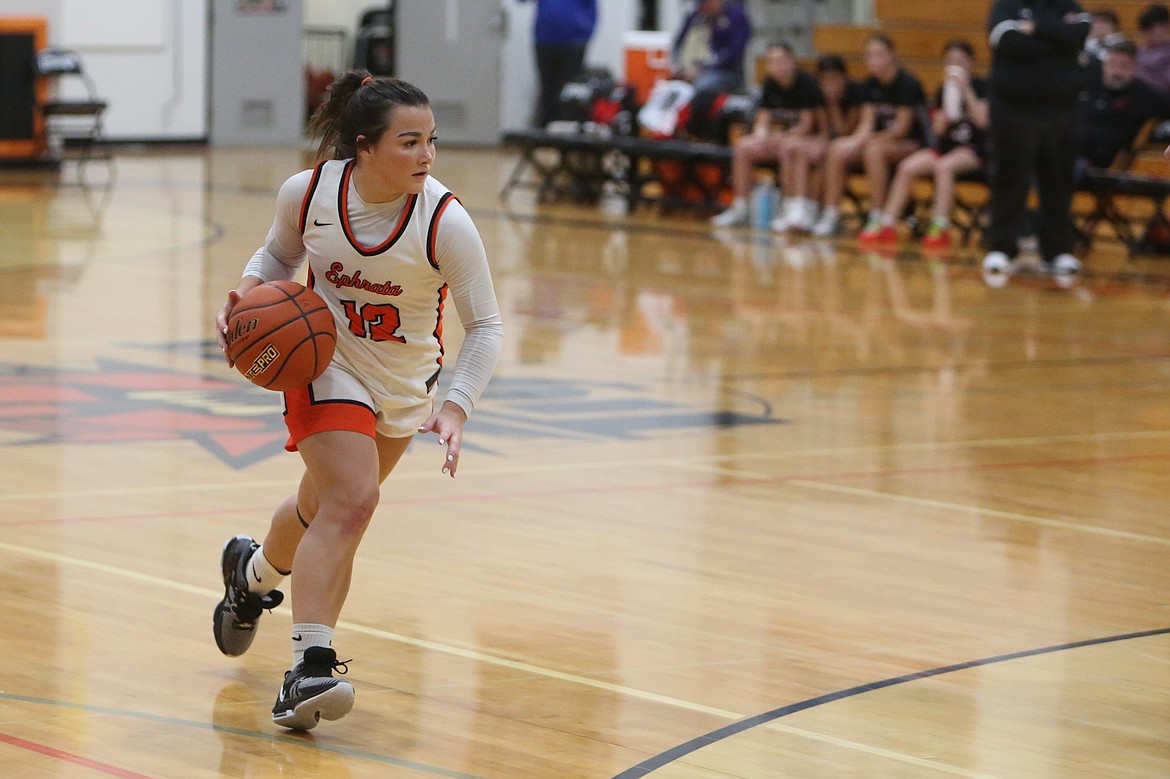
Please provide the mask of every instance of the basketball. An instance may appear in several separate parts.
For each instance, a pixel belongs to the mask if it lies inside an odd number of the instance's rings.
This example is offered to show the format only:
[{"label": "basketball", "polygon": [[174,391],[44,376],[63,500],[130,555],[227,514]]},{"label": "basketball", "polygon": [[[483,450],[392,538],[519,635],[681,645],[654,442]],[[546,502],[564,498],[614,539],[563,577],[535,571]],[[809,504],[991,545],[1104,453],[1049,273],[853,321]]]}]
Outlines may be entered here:
[{"label": "basketball", "polygon": [[321,297],[303,285],[290,281],[275,281],[262,284],[248,291],[238,302],[231,314],[226,335],[228,356],[243,376],[256,385],[274,391],[285,391],[303,388],[322,374],[332,358],[336,343],[336,330],[332,314]]}]

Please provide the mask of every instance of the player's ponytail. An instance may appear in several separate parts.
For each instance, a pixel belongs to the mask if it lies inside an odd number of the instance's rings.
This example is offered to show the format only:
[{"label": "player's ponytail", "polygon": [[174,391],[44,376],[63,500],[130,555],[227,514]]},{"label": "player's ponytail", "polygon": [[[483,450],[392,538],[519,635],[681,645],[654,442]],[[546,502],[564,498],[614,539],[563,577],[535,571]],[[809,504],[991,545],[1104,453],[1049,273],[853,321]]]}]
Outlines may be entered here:
[{"label": "player's ponytail", "polygon": [[310,120],[309,129],[314,137],[321,135],[317,158],[345,159],[355,157],[358,150],[358,136],[363,136],[362,145],[376,144],[390,122],[392,110],[399,106],[429,106],[429,100],[425,93],[413,84],[394,78],[376,79],[367,70],[350,70],[334,81],[329,87],[327,100],[319,107]]}]

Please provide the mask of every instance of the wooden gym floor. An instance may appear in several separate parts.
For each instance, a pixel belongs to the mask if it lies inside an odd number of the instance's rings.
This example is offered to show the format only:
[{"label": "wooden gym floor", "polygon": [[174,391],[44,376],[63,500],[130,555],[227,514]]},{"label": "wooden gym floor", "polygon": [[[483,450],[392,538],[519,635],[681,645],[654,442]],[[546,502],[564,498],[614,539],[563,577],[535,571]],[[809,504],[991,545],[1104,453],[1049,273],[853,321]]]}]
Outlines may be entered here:
[{"label": "wooden gym floor", "polygon": [[[1106,240],[1087,260],[1088,278],[1069,291],[1033,274],[989,290],[970,251],[929,259],[904,246],[895,256],[861,255],[853,242],[782,242],[741,230],[712,234],[700,219],[535,205],[527,194],[496,200],[514,158],[494,151],[441,150],[435,174],[471,208],[489,251],[508,336],[499,372],[471,423],[458,480],[441,477],[438,445],[419,440],[391,479],[361,551],[336,643],[358,695],[351,716],[298,736],[272,726],[268,713],[289,658],[289,609],[265,615],[253,650],[238,660],[219,655],[210,632],[222,542],[235,533],[263,534],[269,513],[300,477],[299,459],[285,452],[276,396],[251,387],[222,363],[210,341],[214,312],[269,226],[277,185],[307,162],[298,149],[197,150],[117,155],[111,172],[95,161],[85,177],[0,170],[0,577],[5,595],[0,643],[0,772],[5,777],[392,777],[494,779],[932,778],[1167,777],[1170,773],[1170,267],[1164,259],[1128,259]],[[459,344],[454,316],[446,329],[450,354]]]}]

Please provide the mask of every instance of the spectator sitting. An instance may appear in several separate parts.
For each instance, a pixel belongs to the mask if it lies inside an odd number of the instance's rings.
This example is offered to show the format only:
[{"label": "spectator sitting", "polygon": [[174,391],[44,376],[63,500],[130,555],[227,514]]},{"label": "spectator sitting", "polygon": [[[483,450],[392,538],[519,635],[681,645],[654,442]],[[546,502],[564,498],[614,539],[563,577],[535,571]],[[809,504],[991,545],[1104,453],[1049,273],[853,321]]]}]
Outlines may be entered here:
[{"label": "spectator sitting", "polygon": [[742,5],[732,0],[699,0],[685,18],[672,46],[671,63],[674,78],[691,82],[697,92],[731,92],[742,88],[745,50],[751,34],[751,24]]},{"label": "spectator sitting", "polygon": [[728,209],[713,218],[711,223],[718,228],[746,224],[749,218],[748,196],[753,180],[754,165],[759,162],[780,160],[786,145],[793,139],[810,135],[815,128],[815,110],[825,103],[815,76],[797,67],[792,47],[784,43],[771,43],[765,51],[766,74],[757,104],[751,131],[737,140],[733,149],[732,180],[734,199]]},{"label": "spectator sitting", "polygon": [[1137,76],[1162,93],[1170,93],[1170,7],[1164,4],[1150,4],[1139,16],[1139,28],[1142,34],[1143,42],[1137,53]]},{"label": "spectator sitting", "polygon": [[1080,99],[1082,113],[1078,172],[1083,172],[1086,167],[1107,168],[1113,165],[1118,155],[1130,147],[1142,127],[1149,119],[1170,117],[1170,95],[1162,94],[1136,77],[1138,49],[1131,41],[1123,41],[1110,47],[1107,58],[1103,62],[1101,77],[1090,84]]},{"label": "spectator sitting", "polygon": [[825,54],[817,60],[817,80],[824,99],[824,106],[816,111],[816,131],[811,135],[792,137],[780,151],[780,170],[783,196],[783,211],[772,223],[773,230],[781,232],[791,230],[808,233],[813,227],[818,217],[817,200],[820,190],[818,176],[831,141],[850,134],[856,129],[863,100],[861,85],[849,79],[844,58],[835,54]]},{"label": "spectator sitting", "polygon": [[925,105],[925,96],[919,80],[897,64],[893,42],[885,35],[877,34],[869,37],[865,47],[865,61],[869,76],[863,83],[864,101],[858,126],[854,133],[831,141],[824,166],[825,178],[821,214],[812,232],[819,237],[828,237],[837,233],[839,222],[839,205],[843,197],[849,166],[860,159],[863,163],[871,202],[870,219],[878,219],[885,196],[891,166],[922,146],[922,129],[917,117],[918,109]]},{"label": "spectator sitting", "polygon": [[1120,32],[1120,23],[1117,14],[1111,9],[1103,8],[1090,12],[1091,21],[1090,32],[1085,42],[1081,60],[1082,64],[1090,71],[1094,78],[1100,74],[1101,64],[1106,57],[1110,46],[1126,39],[1124,33]]},{"label": "spectator sitting", "polygon": [[986,131],[989,125],[989,112],[985,80],[970,76],[974,58],[972,45],[965,40],[953,40],[944,48],[945,80],[936,93],[932,118],[932,133],[927,147],[914,152],[899,163],[884,207],[876,223],[867,225],[859,236],[859,241],[869,243],[894,243],[898,237],[894,224],[905,210],[913,181],[920,177],[934,175],[932,221],[923,240],[923,248],[942,249],[950,247],[949,218],[954,202],[955,179],[958,174],[980,169],[986,160]]}]

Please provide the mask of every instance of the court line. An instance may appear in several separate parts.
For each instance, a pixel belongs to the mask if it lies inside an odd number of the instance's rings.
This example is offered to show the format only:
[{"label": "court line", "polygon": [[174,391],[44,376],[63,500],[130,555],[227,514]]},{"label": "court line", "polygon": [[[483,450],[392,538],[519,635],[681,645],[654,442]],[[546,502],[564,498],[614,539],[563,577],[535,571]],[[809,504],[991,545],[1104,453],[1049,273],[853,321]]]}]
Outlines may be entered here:
[{"label": "court line", "polygon": [[[804,378],[839,378],[845,376],[864,376],[898,374],[934,373],[946,369],[953,369],[958,373],[978,371],[1033,370],[1039,368],[1095,366],[1170,360],[1170,354],[1163,352],[1139,352],[1131,354],[1004,361],[979,364],[939,365],[889,365],[811,370],[790,370],[731,373],[720,376],[723,381],[731,381]],[[979,389],[974,392],[996,392],[1011,391],[1011,387],[999,388],[988,387]],[[1166,383],[1161,380],[1154,385],[1160,386]],[[1133,386],[1130,384],[1118,384],[1118,386]],[[697,383],[702,380],[697,378],[693,382]]]},{"label": "court line", "polygon": [[[529,674],[610,692],[628,698],[636,699],[732,721],[742,720],[744,716],[739,713],[676,698],[495,656],[477,651],[395,633],[340,619],[337,626],[349,631]],[[0,549],[82,567],[116,576],[121,576],[160,587],[167,587],[217,600],[222,594],[218,591],[189,585],[99,563],[0,542]],[[819,741],[830,741],[835,745],[861,752],[877,754],[872,746],[791,728],[791,734]],[[915,763],[920,758],[881,750],[884,757]],[[59,704],[83,708],[88,708],[80,704]],[[139,716],[151,718],[157,715],[143,714]],[[0,699],[10,697],[0,692]],[[252,732],[242,731],[245,735]]]},{"label": "court line", "polygon": [[[1145,430],[1110,433],[1074,434],[1010,438],[972,439],[954,441],[795,449],[781,452],[748,452],[732,454],[714,454],[657,460],[653,463],[688,467],[699,463],[729,461],[763,461],[830,456],[885,453],[904,451],[942,451],[1084,442],[1103,442],[1170,438],[1170,430]],[[232,490],[251,490],[268,487],[295,487],[298,479],[290,477],[285,479],[257,480],[236,482],[195,483],[90,489],[0,494],[0,500],[32,500],[123,496]],[[519,465],[498,465],[476,466],[474,474],[488,476],[523,473],[616,469],[647,464],[647,458],[621,459],[573,462],[549,462]],[[414,472],[396,472],[392,477],[398,481],[434,477],[430,470]],[[744,471],[745,477],[755,478],[751,473]]]},{"label": "court line", "polygon": [[[0,692],[0,699],[76,710],[88,713],[109,715],[246,737],[334,753],[379,763],[417,770],[452,779],[484,779],[477,776],[343,746],[322,743],[286,733],[272,733],[248,730],[195,720],[189,720],[139,711],[114,708]],[[129,779],[150,779],[138,773],[127,772],[112,774]],[[0,741],[6,741],[5,734],[0,733]]]},{"label": "court line", "polygon": [[[551,678],[568,683],[593,687],[628,697],[636,698],[725,719],[740,720],[742,715],[720,709],[549,669],[461,648],[415,638],[345,621],[338,624],[351,631],[507,668],[521,672]],[[213,599],[219,596],[219,591],[187,585],[116,567],[0,542],[0,547],[11,551],[76,565],[112,575],[131,578],[157,586],[164,586]],[[784,479],[790,483],[821,489],[834,489],[867,495],[877,495],[884,498],[900,499],[896,496],[815,482],[804,479]],[[986,511],[1006,518],[1047,522],[1066,529],[1085,530],[1084,526],[1005,512]],[[726,469],[729,476],[759,481],[776,479],[769,475]],[[839,745],[861,751],[876,753],[872,747],[847,741],[833,740]],[[1110,535],[1146,541],[1167,542],[1117,531],[1104,531]],[[932,504],[950,509],[977,510],[971,507],[937,501]],[[814,739],[827,739],[818,734],[789,730],[795,734]],[[914,761],[913,757],[893,753],[887,757]],[[687,466],[692,464],[679,461],[670,464]],[[927,762],[929,766],[938,769],[938,764]]]},{"label": "court line", "polygon": [[[972,471],[1084,464],[1098,462],[1124,462],[1133,459],[1148,459],[1144,456],[1080,459],[991,464],[980,466],[958,466],[939,468],[901,469],[831,473],[820,475],[786,477],[737,469],[676,463],[675,466],[704,473],[721,475],[747,482],[766,483],[781,483],[804,488],[907,503],[914,505],[967,513],[975,512],[987,516],[1059,529],[1064,531],[1084,533],[1140,543],[1170,546],[1170,539],[1088,524],[1001,510],[977,505],[957,503],[846,486],[815,479],[873,477],[936,473],[952,471]],[[1164,459],[1170,455],[1156,455],[1156,459]]]},{"label": "court line", "polygon": [[[340,619],[337,624],[338,628],[415,647],[574,684],[590,687],[726,719],[739,719],[741,714],[671,697],[648,692],[488,654],[478,651],[396,633]],[[0,541],[0,550],[74,566],[151,585],[157,588],[169,588],[205,598],[212,602],[222,598],[222,591],[183,583],[131,570],[61,554],[16,545]]]},{"label": "court line", "polygon": [[805,488],[906,503],[921,506],[969,513],[974,512],[987,516],[1073,532],[1077,532],[1143,543],[1170,546],[1170,538],[1164,538],[1087,524],[1074,523],[1052,518],[952,502],[820,482],[798,479],[788,482],[793,485]]},{"label": "court line", "polygon": [[[868,497],[874,497],[963,512],[978,512],[990,516],[1056,528],[1071,532],[1080,532],[1134,542],[1170,546],[1170,539],[1091,525],[977,506],[895,494],[833,484],[825,480],[915,475],[954,472],[968,472],[1110,463],[1115,464],[1145,460],[1170,458],[1170,454],[1159,454],[998,463],[921,468],[850,471],[784,476],[700,464],[683,460],[659,460],[656,465],[721,476],[745,482],[783,484]],[[489,498],[527,499],[554,495],[604,493],[633,490],[658,490],[693,487],[693,482],[659,482],[618,485],[595,485],[571,489],[552,489],[487,493],[480,492],[453,496],[435,496],[401,499],[399,505],[441,502],[477,502]],[[108,517],[73,518],[4,522],[0,520],[0,527],[80,521],[148,520],[156,515],[146,514]],[[581,470],[580,466],[565,464],[560,469]],[[174,513],[170,515],[183,517],[184,513]],[[237,508],[223,513],[243,511]]]},{"label": "court line", "polygon": [[[756,727],[768,725],[780,718],[813,708],[889,687],[974,668],[1057,652],[1122,641],[1170,634],[1170,628],[1155,629],[1090,639],[1004,654],[950,665],[881,680],[818,696],[751,717],[710,732],[658,754],[617,775],[612,779],[638,779],[695,751]],[[941,767],[932,761],[924,760],[922,764],[936,768]],[[963,775],[982,777],[983,774],[968,773]]]},{"label": "court line", "polygon": [[[30,741],[4,733],[0,731],[0,743],[4,743],[58,760],[75,764],[102,773],[124,779],[151,779],[149,776],[124,769],[40,743]],[[5,697],[1,692],[0,697]]]},{"label": "court line", "polygon": [[[1048,527],[1064,531],[1096,535],[1140,543],[1170,546],[1170,539],[1094,525],[1008,511],[971,504],[965,504],[866,489],[820,481],[807,477],[779,477],[768,474],[729,468],[676,464],[676,466],[705,473],[722,475],[747,482],[779,482],[803,488],[905,503],[919,506],[966,513],[975,512],[985,516]],[[1056,464],[1082,464],[1081,460],[992,464],[981,467],[959,466],[936,469],[916,469],[850,472],[827,474],[820,478],[855,478],[865,476],[884,476],[953,471],[1040,467]],[[1096,458],[1086,462],[1098,462]],[[1126,460],[1131,458],[1108,458]]]}]

